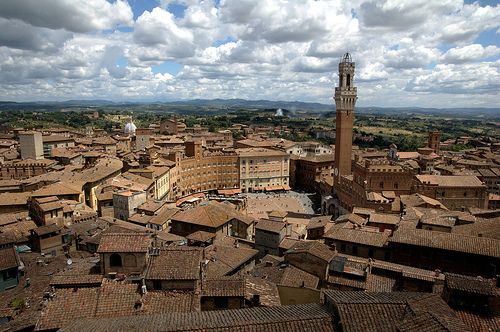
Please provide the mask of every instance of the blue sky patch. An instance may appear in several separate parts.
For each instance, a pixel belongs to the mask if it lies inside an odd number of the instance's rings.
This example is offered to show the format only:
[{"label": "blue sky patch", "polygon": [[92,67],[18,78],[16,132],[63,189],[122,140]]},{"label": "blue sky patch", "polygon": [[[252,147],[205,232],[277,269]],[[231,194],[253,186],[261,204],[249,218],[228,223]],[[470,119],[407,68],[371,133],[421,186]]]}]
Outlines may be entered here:
[{"label": "blue sky patch", "polygon": [[166,61],[159,65],[153,66],[151,68],[153,73],[160,73],[165,74],[163,73],[168,73],[172,75],[175,75],[182,69],[183,65],[176,62],[170,61]]},{"label": "blue sky patch", "polygon": [[225,39],[219,40],[214,41],[211,46],[214,47],[218,47],[225,44],[232,42],[236,42],[236,39],[234,37],[228,36]]}]

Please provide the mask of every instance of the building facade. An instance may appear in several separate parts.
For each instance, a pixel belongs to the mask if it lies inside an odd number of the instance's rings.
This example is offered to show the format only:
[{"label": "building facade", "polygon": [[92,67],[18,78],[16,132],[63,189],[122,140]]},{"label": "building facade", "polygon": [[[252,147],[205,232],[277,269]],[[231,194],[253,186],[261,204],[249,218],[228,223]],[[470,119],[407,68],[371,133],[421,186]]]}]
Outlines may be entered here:
[{"label": "building facade", "polygon": [[289,173],[290,161],[289,156],[285,153],[280,151],[262,148],[244,148],[235,150],[239,159],[240,189],[244,192],[283,190],[289,190]]}]

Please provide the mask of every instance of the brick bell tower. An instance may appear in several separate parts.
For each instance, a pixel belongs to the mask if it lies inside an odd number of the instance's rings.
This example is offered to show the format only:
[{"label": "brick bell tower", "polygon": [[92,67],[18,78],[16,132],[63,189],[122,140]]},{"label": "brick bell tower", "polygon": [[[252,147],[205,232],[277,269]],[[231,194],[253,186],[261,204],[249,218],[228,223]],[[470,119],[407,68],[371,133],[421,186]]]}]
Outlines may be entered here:
[{"label": "brick bell tower", "polygon": [[353,83],[354,79],[355,63],[352,61],[350,53],[346,53],[342,58],[339,64],[339,86],[335,88],[335,93],[334,97],[336,106],[336,129],[335,152],[335,163],[334,176],[335,184],[339,183],[340,175],[351,175],[351,158],[352,148],[353,130],[354,110],[357,97],[357,90]]}]

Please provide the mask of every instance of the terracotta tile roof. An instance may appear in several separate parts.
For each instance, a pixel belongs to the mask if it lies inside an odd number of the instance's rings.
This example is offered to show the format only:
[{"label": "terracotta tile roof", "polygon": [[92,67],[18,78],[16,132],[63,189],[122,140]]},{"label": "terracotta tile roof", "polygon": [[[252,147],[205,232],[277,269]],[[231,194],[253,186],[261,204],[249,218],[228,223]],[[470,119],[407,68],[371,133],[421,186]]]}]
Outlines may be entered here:
[{"label": "terracotta tile roof", "polygon": [[450,289],[464,292],[482,295],[493,296],[497,296],[497,291],[494,280],[486,279],[479,277],[474,277],[461,275],[450,273],[445,273],[445,286]]},{"label": "terracotta tile roof", "polygon": [[62,289],[57,291],[54,299],[49,302],[42,312],[40,318],[37,323],[35,330],[56,330],[78,319],[82,319],[90,317],[94,317],[98,298],[99,290],[98,288],[82,288],[75,291],[72,289]]},{"label": "terracotta tile roof", "polygon": [[254,295],[258,295],[260,300],[260,305],[268,307],[271,306],[280,306],[281,304],[278,290],[276,284],[262,278],[250,276],[246,276],[245,279],[246,283],[245,296],[248,301],[252,301]]},{"label": "terracotta tile roof", "polygon": [[245,297],[245,284],[246,286],[245,278],[238,276],[232,276],[226,277],[222,276],[217,278],[208,278],[203,280],[201,284],[201,297]]},{"label": "terracotta tile roof", "polygon": [[227,223],[234,218],[246,218],[235,210],[224,204],[213,202],[208,203],[204,203],[197,206],[178,213],[171,220],[181,222],[205,226],[212,228],[217,228]]},{"label": "terracotta tile roof", "polygon": [[216,237],[216,235],[217,234],[203,231],[197,231],[195,232],[190,234],[186,236],[186,239],[193,241],[205,242]]},{"label": "terracotta tile roof", "polygon": [[473,223],[454,226],[451,231],[452,233],[468,235],[473,236],[481,236],[495,239],[500,240],[500,218],[496,218],[486,219],[479,219]]},{"label": "terracotta tile roof", "polygon": [[237,148],[239,149],[235,149],[236,154],[241,157],[255,157],[274,156],[285,157],[289,155],[287,153],[278,150],[274,150],[265,148]]},{"label": "terracotta tile roof", "polygon": [[[35,330],[49,330],[61,328],[79,319],[88,318],[95,320],[100,318],[145,315],[170,312],[185,312],[199,309],[199,298],[192,293],[170,292],[149,292],[141,296],[137,284],[127,284],[110,281],[103,283],[102,287],[70,289],[58,289],[54,297],[43,310]],[[82,330],[90,330],[86,328]]]},{"label": "terracotta tile roof", "polygon": [[82,193],[81,187],[83,183],[71,182],[73,183],[59,182],[55,182],[57,183],[50,184],[41,188],[37,190],[32,193],[32,197],[38,197],[58,195],[78,195]]},{"label": "terracotta tile roof", "polygon": [[341,275],[329,275],[328,278],[328,284],[339,286],[345,286],[358,290],[365,290],[367,287],[367,283],[365,279],[354,279]]},{"label": "terracotta tile roof", "polygon": [[158,314],[182,312],[200,311],[200,300],[199,295],[189,292],[181,292],[177,291],[173,292],[157,291],[150,291],[143,298],[143,307],[140,313],[149,315],[154,314]]},{"label": "terracotta tile roof", "polygon": [[19,265],[19,259],[14,247],[9,247],[11,248],[4,248],[0,249],[0,271],[2,271],[13,268],[17,268]]},{"label": "terracotta tile roof", "polygon": [[365,228],[358,229],[358,228],[353,229],[349,228],[333,228],[325,234],[324,237],[335,241],[339,241],[353,243],[370,246],[379,247],[384,247],[387,243],[390,233],[388,232],[384,232],[372,231]]},{"label": "terracotta tile roof", "polygon": [[17,193],[0,193],[0,206],[21,205],[27,205],[28,200],[32,193],[30,192],[21,192]]},{"label": "terracotta tile roof", "polygon": [[96,308],[95,317],[113,317],[121,315],[124,316],[134,314],[136,310],[135,306],[140,297],[139,293],[137,292],[138,286],[137,284],[122,284],[110,282],[105,282],[99,289],[99,295]]},{"label": "terracotta tile roof", "polygon": [[209,261],[206,270],[208,277],[214,277],[226,275],[236,270],[241,266],[252,260],[258,254],[258,250],[248,248],[220,245],[216,243],[205,248],[205,256]]},{"label": "terracotta tile roof", "polygon": [[279,249],[285,250],[285,251],[290,249],[294,247],[297,243],[301,241],[301,240],[288,237],[285,237],[280,243],[279,245]]},{"label": "terracotta tile roof", "polygon": [[329,223],[332,223],[332,216],[317,216],[319,217],[315,217],[311,218],[307,226],[306,225],[306,229],[312,229],[321,228],[325,226]]},{"label": "terracotta tile roof", "polygon": [[97,252],[102,253],[109,253],[132,252],[136,253],[141,252],[147,252],[152,243],[151,235],[142,233],[128,232],[130,233],[106,233],[101,235],[100,243]]},{"label": "terracotta tile roof", "polygon": [[272,332],[333,332],[334,328],[331,316],[326,308],[317,304],[305,304],[301,305],[294,305],[263,308],[256,308],[229,310],[196,312],[188,313],[174,313],[150,316],[131,316],[125,318],[91,319],[76,321],[60,331],[64,332],[80,332],[84,330],[91,330],[95,332],[114,331],[202,331],[211,331]]},{"label": "terracotta tile roof", "polygon": [[375,223],[388,224],[395,225],[399,224],[400,220],[400,215],[398,214],[389,214],[375,213],[371,213],[369,217],[369,222],[371,223]]},{"label": "terracotta tile roof", "polygon": [[188,247],[174,247],[161,250],[158,256],[150,256],[150,263],[146,275],[146,279],[159,280],[197,280],[200,276],[200,264],[202,256],[202,250],[198,248]]},{"label": "terracotta tile roof", "polygon": [[460,234],[430,231],[420,229],[404,228],[400,228],[394,232],[392,237],[388,240],[392,243],[397,243],[454,251],[485,256],[500,258],[500,240],[490,238],[469,236]]},{"label": "terracotta tile roof", "polygon": [[263,278],[277,285],[280,285],[292,287],[307,287],[317,289],[319,282],[319,278],[316,276],[283,262],[284,258],[270,255],[267,255],[261,259],[261,263],[256,265],[251,274],[257,278]]},{"label": "terracotta tile roof", "polygon": [[366,224],[366,222],[365,218],[353,213],[349,213],[351,214],[347,214],[339,216],[335,221],[336,223],[343,222],[349,222],[358,225],[362,225]]},{"label": "terracotta tile roof", "polygon": [[281,279],[278,283],[280,285],[292,287],[306,287],[316,289],[319,283],[319,278],[316,276],[302,270],[293,266],[289,266],[284,269]]},{"label": "terracotta tile roof", "polygon": [[463,175],[459,176],[431,175],[415,175],[415,177],[419,182],[423,184],[427,184],[436,185],[442,187],[484,187],[483,183],[479,179],[477,176],[473,176]]},{"label": "terracotta tile roof", "polygon": [[79,275],[54,275],[50,281],[50,285],[55,287],[66,288],[72,288],[77,286],[86,287],[98,287],[101,285],[103,277],[100,275],[95,274],[93,275],[86,275],[83,274]]},{"label": "terracotta tile roof", "polygon": [[316,257],[329,263],[333,258],[335,256],[335,252],[333,251],[326,245],[317,241],[301,241],[296,243],[292,248],[285,253],[285,256],[289,254],[306,253]]},{"label": "terracotta tile roof", "polygon": [[[329,290],[324,292],[327,302],[332,303],[338,313],[338,319],[343,331],[348,332],[381,331],[423,331],[427,332],[442,331],[468,331],[467,327],[462,322],[439,296],[427,293],[393,292],[338,291]],[[421,315],[426,316],[428,320],[422,319]]]},{"label": "terracotta tile roof", "polygon": [[256,224],[255,227],[256,230],[261,230],[273,233],[280,233],[280,232],[286,225],[284,222],[274,221],[269,220],[265,219],[259,219]]},{"label": "terracotta tile roof", "polygon": [[397,279],[393,278],[384,276],[376,275],[372,273],[368,276],[366,286],[366,290],[370,292],[392,292],[395,288]]},{"label": "terracotta tile roof", "polygon": [[473,331],[487,332],[492,331],[500,331],[500,316],[486,316],[477,314],[472,312],[461,310],[454,310],[457,315],[464,323],[466,325]]},{"label": "terracotta tile roof", "polygon": [[38,236],[46,235],[55,232],[57,232],[63,229],[64,228],[56,224],[51,224],[47,225],[41,226],[33,230],[33,233],[37,235]]}]

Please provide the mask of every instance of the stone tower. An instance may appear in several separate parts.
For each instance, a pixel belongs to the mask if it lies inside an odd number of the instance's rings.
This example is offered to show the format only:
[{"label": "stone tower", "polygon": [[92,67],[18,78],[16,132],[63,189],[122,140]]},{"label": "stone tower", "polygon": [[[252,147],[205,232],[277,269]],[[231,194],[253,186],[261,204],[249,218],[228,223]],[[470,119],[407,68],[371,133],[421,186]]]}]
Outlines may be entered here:
[{"label": "stone tower", "polygon": [[336,106],[336,129],[335,152],[335,166],[334,175],[335,183],[337,184],[341,175],[351,175],[351,159],[352,147],[353,131],[354,109],[357,98],[357,90],[353,83],[354,77],[355,64],[352,60],[350,54],[346,53],[339,64],[339,86],[335,88],[335,93],[334,97]]},{"label": "stone tower", "polygon": [[429,131],[428,142],[428,147],[434,150],[435,153],[439,153],[440,143],[440,132],[438,131],[431,131],[430,133]]},{"label": "stone tower", "polygon": [[32,131],[19,132],[19,141],[21,156],[22,159],[33,159],[38,160],[44,158],[43,147],[42,135],[40,132]]}]

